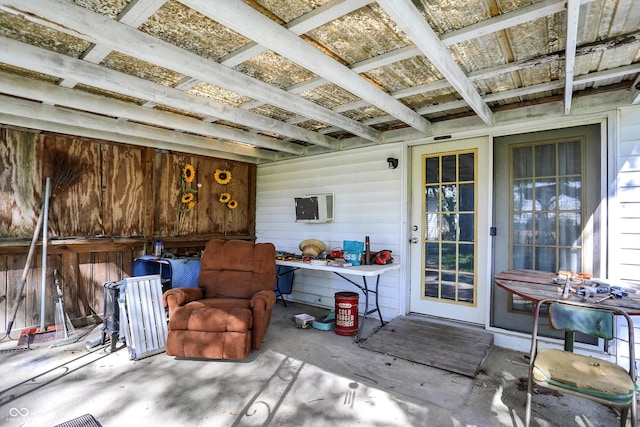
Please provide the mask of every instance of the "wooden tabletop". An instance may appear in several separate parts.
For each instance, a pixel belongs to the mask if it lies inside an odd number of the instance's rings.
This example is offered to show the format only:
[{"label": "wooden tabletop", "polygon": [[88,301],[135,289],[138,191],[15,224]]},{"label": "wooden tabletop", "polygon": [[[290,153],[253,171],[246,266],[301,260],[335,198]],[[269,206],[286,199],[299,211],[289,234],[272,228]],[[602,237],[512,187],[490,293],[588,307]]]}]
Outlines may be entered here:
[{"label": "wooden tabletop", "polygon": [[[561,299],[564,285],[554,283],[552,280],[558,276],[554,273],[531,270],[508,270],[495,275],[495,281],[496,285],[514,294],[534,302],[547,298]],[[620,283],[620,287],[637,290],[637,293],[630,293],[622,298],[608,299],[601,302],[602,305],[618,307],[633,315],[640,315],[640,287],[627,283]],[[572,284],[573,291],[566,300],[572,301],[594,303],[608,294],[598,294],[594,297],[590,297],[585,300],[583,296],[575,294],[581,284]]]}]

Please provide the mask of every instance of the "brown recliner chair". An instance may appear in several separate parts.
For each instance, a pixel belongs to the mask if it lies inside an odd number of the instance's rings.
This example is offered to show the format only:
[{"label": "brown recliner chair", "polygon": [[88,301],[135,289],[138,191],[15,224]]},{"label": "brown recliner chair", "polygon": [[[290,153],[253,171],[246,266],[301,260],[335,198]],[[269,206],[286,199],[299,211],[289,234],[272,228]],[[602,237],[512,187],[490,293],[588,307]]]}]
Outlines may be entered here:
[{"label": "brown recliner chair", "polygon": [[198,282],[199,288],[178,288],[169,290],[163,294],[164,305],[169,307],[168,337],[166,347],[166,355],[199,358],[224,359],[245,359],[250,351],[259,350],[270,321],[272,309],[276,301],[274,290],[276,277],[275,248],[272,243],[258,243],[236,240],[213,240],[207,243],[201,262],[201,267]]}]

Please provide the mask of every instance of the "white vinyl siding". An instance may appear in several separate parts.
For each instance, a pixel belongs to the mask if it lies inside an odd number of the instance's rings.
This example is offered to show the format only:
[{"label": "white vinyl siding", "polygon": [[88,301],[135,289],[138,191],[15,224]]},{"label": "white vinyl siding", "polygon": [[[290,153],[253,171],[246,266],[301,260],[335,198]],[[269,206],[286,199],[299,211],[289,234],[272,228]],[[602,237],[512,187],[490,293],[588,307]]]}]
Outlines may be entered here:
[{"label": "white vinyl siding", "polygon": [[[403,206],[406,198],[403,192],[403,168],[389,169],[386,158],[391,157],[399,158],[401,164],[404,160],[400,143],[388,145],[343,151],[343,152],[260,165],[257,171],[256,233],[258,242],[273,242],[278,250],[299,253],[298,243],[306,239],[318,239],[324,242],[329,250],[336,247],[342,247],[345,239],[363,241],[369,235],[372,251],[390,249],[395,259],[399,261]],[[364,296],[356,287],[334,274],[324,272],[296,270],[291,300],[329,308],[334,307],[334,293],[342,291],[354,291],[359,293],[360,313],[364,310]],[[294,197],[319,193],[335,193],[334,205],[335,219],[333,223],[317,224],[295,222]],[[383,317],[387,321],[401,314],[404,288],[400,282],[401,272],[397,270],[381,275],[379,300]],[[375,286],[375,278],[368,278],[369,287]]]},{"label": "white vinyl siding", "polygon": [[[613,166],[612,176],[613,182],[609,188],[613,188],[613,194],[610,201],[610,264],[609,276],[613,279],[619,279],[640,285],[640,105],[619,110],[618,140],[614,145],[616,154],[614,162],[610,162]],[[636,361],[640,360],[640,320],[639,316],[633,316],[634,326]],[[627,346],[622,343],[617,345],[618,353],[618,362],[623,366],[627,367],[629,357],[626,351]],[[618,333],[622,337],[626,336],[626,325],[622,325]]]},{"label": "white vinyl siding", "polygon": [[619,140],[617,146],[617,156],[615,164],[615,196],[613,202],[613,211],[615,216],[611,220],[617,222],[618,235],[612,236],[612,251],[614,255],[611,260],[611,273],[613,277],[640,284],[640,106],[620,110]]}]

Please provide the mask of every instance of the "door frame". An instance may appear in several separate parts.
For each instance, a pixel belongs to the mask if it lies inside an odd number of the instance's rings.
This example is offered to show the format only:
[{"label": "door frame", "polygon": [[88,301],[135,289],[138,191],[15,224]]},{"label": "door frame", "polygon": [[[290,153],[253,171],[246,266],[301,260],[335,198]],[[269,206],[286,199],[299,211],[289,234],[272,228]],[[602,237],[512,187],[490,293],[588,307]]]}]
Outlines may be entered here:
[{"label": "door frame", "polygon": [[[608,253],[605,275],[609,276],[616,249],[610,246],[610,240],[621,234],[617,223],[609,224],[608,218],[615,215],[617,207],[610,202],[615,196],[615,188],[609,184],[616,181],[617,144],[619,129],[619,110],[587,112],[576,117],[563,114],[559,106],[556,115],[550,115],[547,110],[540,114],[531,114],[529,120],[524,120],[519,115],[506,113],[490,128],[462,126],[457,128],[447,127],[440,128],[433,133],[438,136],[421,137],[417,135],[396,138],[402,145],[400,162],[403,172],[402,194],[403,216],[400,230],[401,246],[401,260],[403,267],[400,271],[402,288],[399,307],[401,315],[409,314],[410,298],[410,270],[411,266],[410,253],[411,223],[411,160],[412,147],[441,142],[445,139],[451,141],[476,137],[488,137],[491,141],[491,151],[490,158],[493,170],[493,141],[495,137],[584,125],[598,124],[602,126],[602,140],[606,141],[602,148],[602,170],[607,171],[602,180],[602,188],[607,197],[602,215],[604,221],[608,223],[606,236],[601,237],[603,243],[602,248],[603,256]],[[487,311],[485,329],[494,334],[495,345],[525,352],[530,350],[530,335],[490,326],[490,312]],[[494,276],[493,252],[492,248],[489,268],[491,272],[489,280]],[[491,200],[495,193],[491,187]]]},{"label": "door frame", "polygon": [[[422,198],[413,201],[413,158],[417,149],[432,146],[434,152],[449,152],[477,148],[478,181],[477,236],[478,240],[477,253],[477,280],[478,284],[477,303],[477,314],[470,323],[486,326],[489,324],[491,285],[492,274],[491,269],[492,240],[489,235],[493,210],[492,202],[493,198],[493,138],[487,134],[471,137],[454,139],[418,144],[413,144],[407,147],[407,186],[408,198],[406,236],[408,241],[417,234],[411,228],[415,219],[415,204],[422,204]],[[407,243],[406,259],[408,268],[406,274],[407,287],[406,306],[406,312],[412,312],[412,286],[420,286],[423,283],[413,284],[414,269],[422,267],[416,261],[414,249],[418,249],[415,244]],[[457,316],[438,316],[456,321],[469,322]],[[420,227],[419,233],[423,232]]]}]

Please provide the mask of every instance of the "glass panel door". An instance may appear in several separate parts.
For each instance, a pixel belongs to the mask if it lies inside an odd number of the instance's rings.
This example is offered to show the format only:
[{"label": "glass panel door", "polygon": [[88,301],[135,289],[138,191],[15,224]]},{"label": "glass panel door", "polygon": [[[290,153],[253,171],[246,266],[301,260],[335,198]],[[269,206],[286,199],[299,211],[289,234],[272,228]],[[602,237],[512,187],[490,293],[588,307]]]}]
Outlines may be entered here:
[{"label": "glass panel door", "polygon": [[487,321],[490,275],[488,270],[490,249],[489,233],[491,210],[490,202],[491,176],[490,140],[487,136],[469,139],[422,145],[412,148],[411,165],[411,241],[410,260],[411,270],[410,311],[456,320],[485,325]]},{"label": "glass panel door", "polygon": [[423,297],[452,302],[475,304],[476,300],[475,256],[476,248],[476,204],[476,178],[475,151],[446,154],[424,155],[425,184],[424,200],[425,260]]},{"label": "glass panel door", "polygon": [[[601,184],[601,161],[602,149],[600,124],[501,137],[494,139],[494,196],[496,237],[494,242],[493,273],[514,269],[530,269],[553,272],[561,270],[590,273],[597,277],[602,277],[606,254],[602,250],[605,227],[601,220],[603,193],[606,189]],[[529,333],[532,324],[530,303],[495,286],[492,291],[491,326]]]}]

